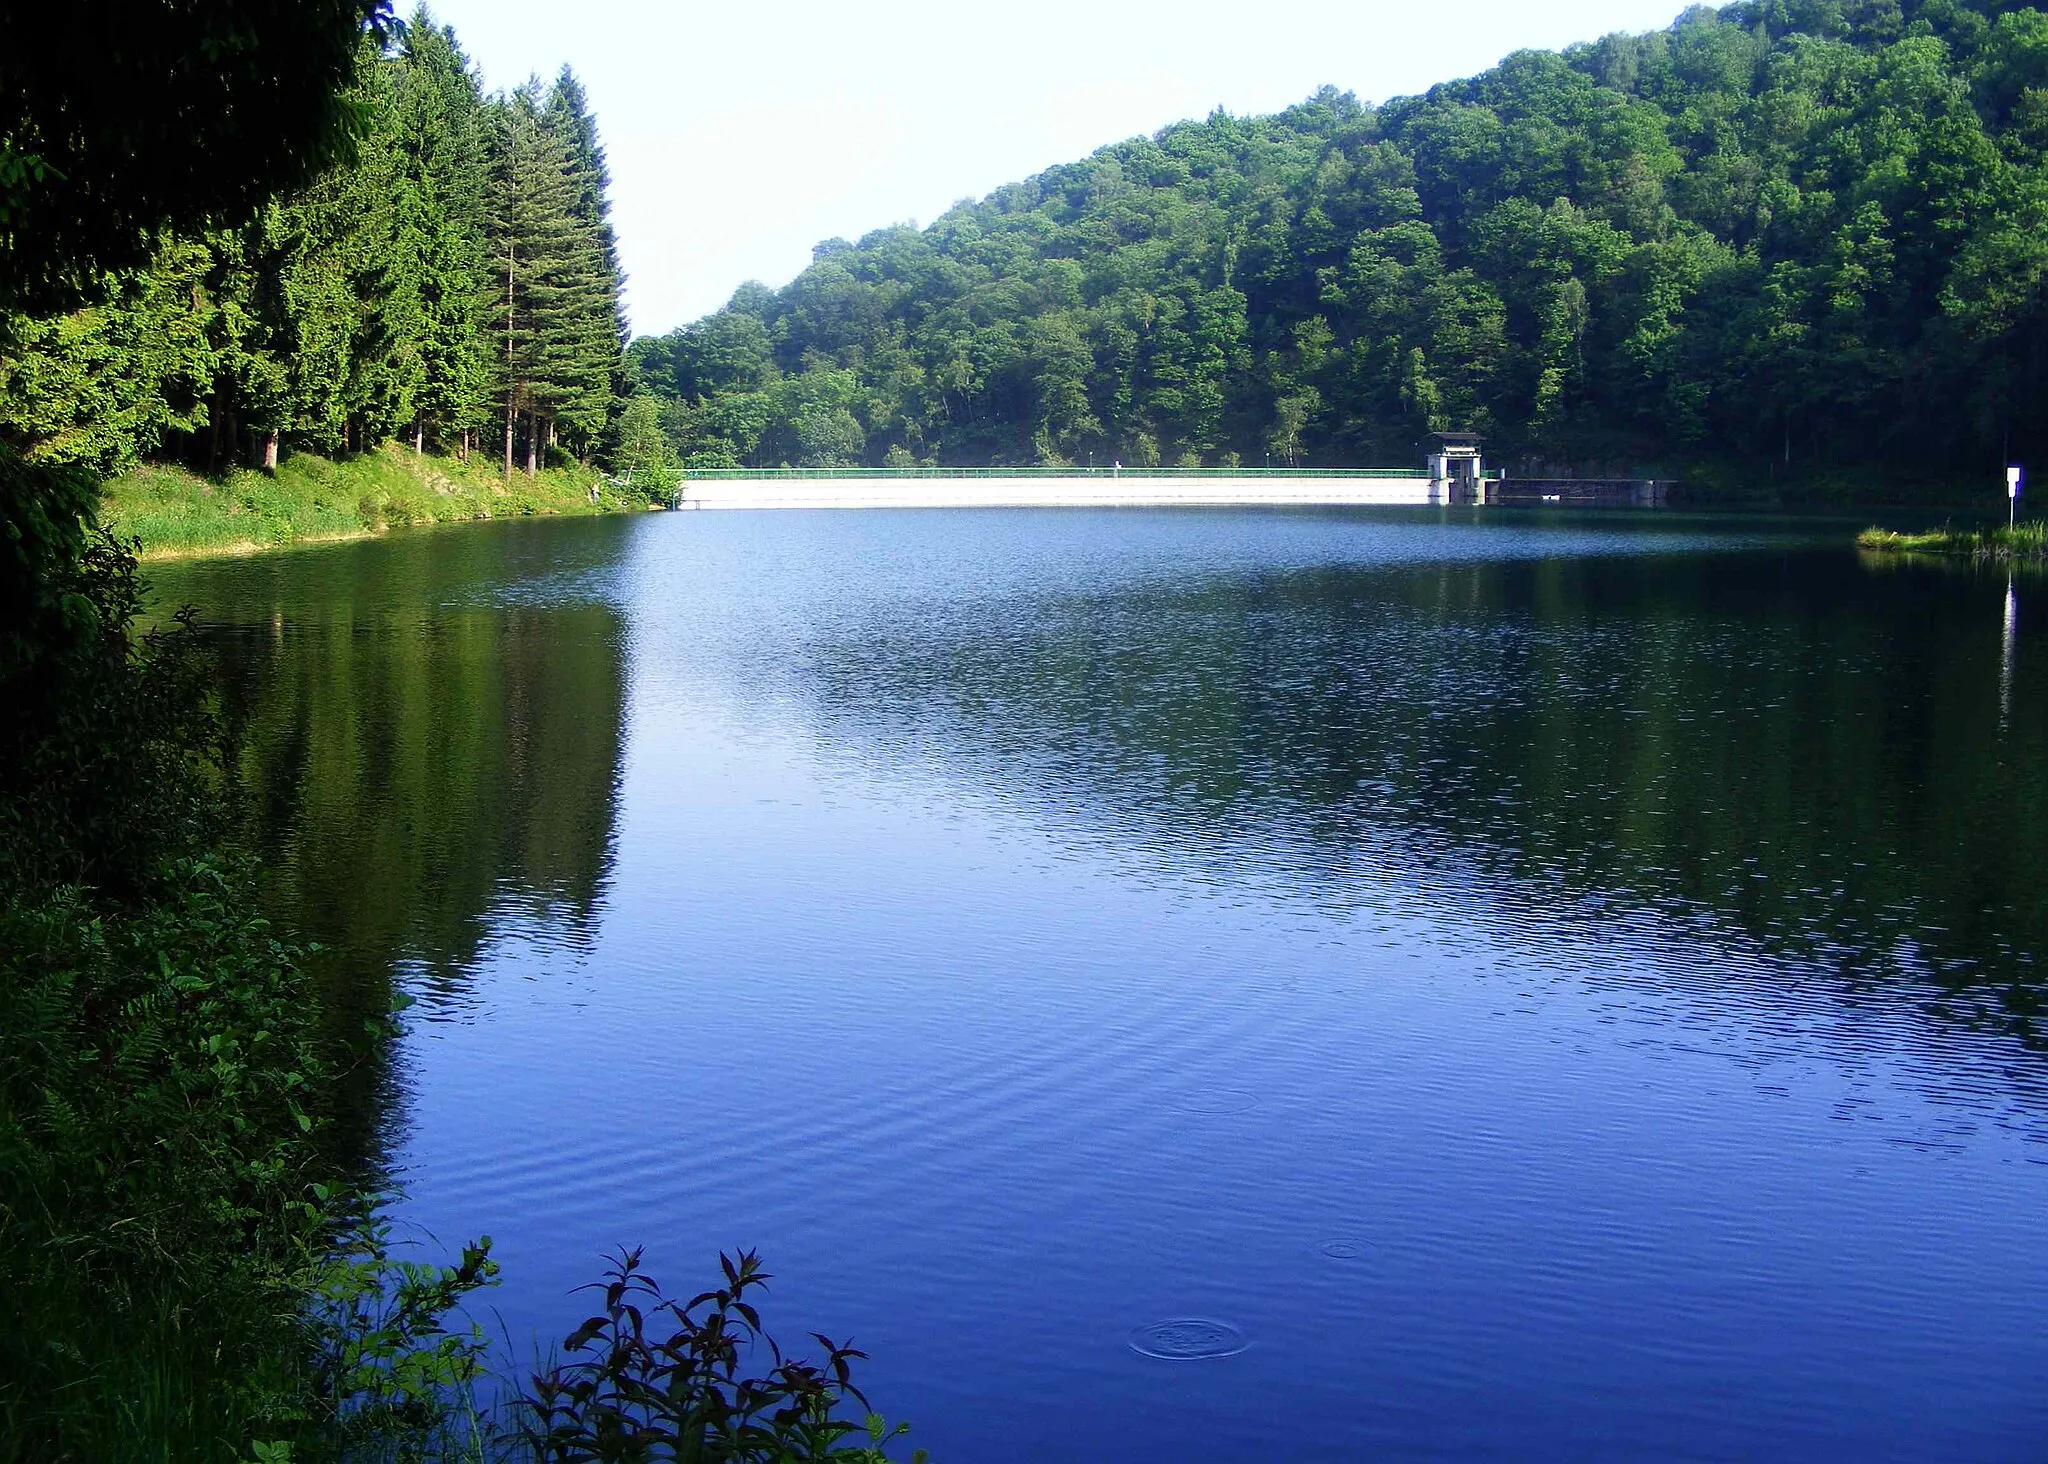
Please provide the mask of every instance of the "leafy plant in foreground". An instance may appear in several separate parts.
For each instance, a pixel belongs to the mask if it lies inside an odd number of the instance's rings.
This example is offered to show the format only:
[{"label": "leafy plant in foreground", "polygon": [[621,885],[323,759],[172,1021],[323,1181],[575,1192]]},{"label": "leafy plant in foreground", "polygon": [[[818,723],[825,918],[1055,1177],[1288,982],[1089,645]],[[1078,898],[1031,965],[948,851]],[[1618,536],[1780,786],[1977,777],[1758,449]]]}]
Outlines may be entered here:
[{"label": "leafy plant in foreground", "polygon": [[[883,1445],[904,1434],[870,1411],[861,1425],[838,1416],[848,1399],[867,1409],[867,1400],[851,1379],[852,1364],[866,1354],[813,1333],[825,1353],[821,1365],[786,1357],[764,1330],[750,1294],[768,1281],[754,1252],[720,1257],[725,1284],[682,1303],[669,1299],[641,1268],[642,1251],[636,1247],[617,1256],[603,1281],[585,1289],[601,1291],[604,1307],[566,1338],[563,1351],[591,1355],[551,1365],[533,1375],[531,1389],[519,1400],[521,1437],[539,1458],[553,1464],[633,1464],[664,1459],[689,1464],[773,1464],[831,1460],[849,1464],[887,1464]],[[743,1373],[743,1357],[765,1347],[773,1364],[759,1377]],[[663,1319],[674,1326],[659,1336]]]},{"label": "leafy plant in foreground", "polygon": [[498,1267],[490,1258],[489,1236],[465,1245],[457,1265],[443,1266],[393,1259],[388,1223],[374,1214],[324,1257],[311,1288],[310,1323],[316,1350],[320,1415],[329,1425],[328,1444],[347,1458],[409,1461],[447,1457],[481,1457],[487,1433],[470,1401],[489,1346],[479,1326],[451,1328],[447,1322],[466,1295],[495,1283]]}]

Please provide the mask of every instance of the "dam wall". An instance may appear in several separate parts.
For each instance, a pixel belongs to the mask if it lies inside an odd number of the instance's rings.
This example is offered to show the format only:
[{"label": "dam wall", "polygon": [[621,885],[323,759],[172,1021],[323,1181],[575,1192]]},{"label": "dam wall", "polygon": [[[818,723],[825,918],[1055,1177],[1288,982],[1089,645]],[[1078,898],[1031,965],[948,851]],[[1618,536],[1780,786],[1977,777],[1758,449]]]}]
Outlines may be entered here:
[{"label": "dam wall", "polygon": [[1297,475],[1284,473],[1111,474],[1105,473],[996,474],[969,476],[905,476],[691,475],[681,485],[675,506],[685,509],[783,509],[1239,506],[1364,506],[1425,505],[1452,501],[1451,488],[1422,474]]}]

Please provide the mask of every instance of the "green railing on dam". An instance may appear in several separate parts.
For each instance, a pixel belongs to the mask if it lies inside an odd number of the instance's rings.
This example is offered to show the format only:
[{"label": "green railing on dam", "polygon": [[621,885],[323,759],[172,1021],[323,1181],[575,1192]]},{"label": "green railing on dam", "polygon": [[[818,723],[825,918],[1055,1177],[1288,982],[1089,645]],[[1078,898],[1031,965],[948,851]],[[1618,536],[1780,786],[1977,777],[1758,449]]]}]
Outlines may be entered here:
[{"label": "green railing on dam", "polygon": [[1042,477],[1047,478],[1223,479],[1245,478],[1426,480],[1430,475],[1422,469],[1221,467],[1181,468],[1147,467],[965,467],[919,466],[911,467],[725,468],[693,468],[683,471],[685,481],[840,479],[892,480]]}]

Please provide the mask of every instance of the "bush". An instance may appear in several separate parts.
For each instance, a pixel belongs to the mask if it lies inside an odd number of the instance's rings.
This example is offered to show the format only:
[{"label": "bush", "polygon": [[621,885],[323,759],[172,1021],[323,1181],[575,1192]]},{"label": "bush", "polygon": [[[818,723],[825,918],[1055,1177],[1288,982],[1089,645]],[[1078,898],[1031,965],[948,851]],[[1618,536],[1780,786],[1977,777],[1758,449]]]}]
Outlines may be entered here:
[{"label": "bush", "polygon": [[327,1219],[308,1189],[318,1075],[292,955],[249,913],[238,880],[218,862],[177,861],[159,875],[155,897],[130,910],[78,885],[19,892],[0,909],[0,1197],[0,1264],[14,1317],[0,1339],[0,1434],[15,1458],[216,1457],[238,1452],[241,1433],[277,1410],[300,1349],[292,1324],[294,1283],[313,1257]]},{"label": "bush", "polygon": [[[254,1441],[319,1449],[369,1437],[419,1441],[480,1350],[439,1332],[438,1315],[490,1274],[482,1249],[446,1271],[392,1263],[364,1198],[339,1181],[315,1140],[331,1076],[314,1045],[315,1012],[297,956],[258,916],[249,869],[213,849],[224,826],[221,743],[205,658],[187,616],[149,636],[134,633],[140,598],[132,554],[105,532],[80,527],[75,558],[42,558],[35,584],[10,586],[19,602],[43,606],[0,669],[0,1142],[0,1286],[12,1313],[0,1336],[0,1460],[245,1459]],[[392,1307],[365,1311],[369,1291]]]},{"label": "bush", "polygon": [[[626,1250],[611,1264],[606,1281],[587,1288],[602,1293],[603,1307],[565,1340],[563,1351],[592,1355],[538,1370],[519,1404],[519,1438],[545,1464],[635,1464],[662,1459],[698,1464],[889,1464],[881,1446],[905,1432],[889,1429],[851,1380],[851,1365],[866,1354],[814,1333],[824,1355],[820,1365],[786,1357],[764,1330],[751,1295],[768,1281],[754,1253],[720,1257],[725,1284],[679,1304],[641,1270],[641,1251]],[[759,1377],[744,1373],[740,1360],[758,1348],[766,1351],[772,1363]],[[867,1412],[864,1426],[840,1416],[848,1399]],[[664,1336],[653,1324],[670,1323]]]},{"label": "bush", "polygon": [[168,628],[137,637],[133,627],[141,607],[134,560],[128,548],[97,528],[88,537],[76,562],[50,574],[50,592],[61,610],[32,652],[21,656],[0,683],[6,718],[0,721],[0,888],[16,890],[78,882],[119,900],[144,894],[165,857],[194,854],[218,829],[221,736],[214,713],[210,666],[185,614]]}]

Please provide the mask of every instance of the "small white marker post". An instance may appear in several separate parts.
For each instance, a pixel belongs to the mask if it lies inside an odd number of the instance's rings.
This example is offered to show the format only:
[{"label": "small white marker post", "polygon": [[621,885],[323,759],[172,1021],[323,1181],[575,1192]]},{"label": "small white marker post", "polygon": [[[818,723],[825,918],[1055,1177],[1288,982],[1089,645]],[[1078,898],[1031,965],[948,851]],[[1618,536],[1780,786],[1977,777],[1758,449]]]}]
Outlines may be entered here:
[{"label": "small white marker post", "polygon": [[2009,527],[2016,526],[2016,508],[2024,480],[2024,470],[2022,465],[2012,464],[2006,468],[2009,502]]}]

